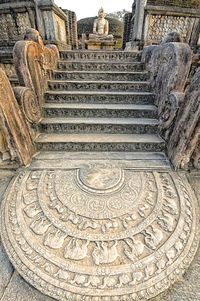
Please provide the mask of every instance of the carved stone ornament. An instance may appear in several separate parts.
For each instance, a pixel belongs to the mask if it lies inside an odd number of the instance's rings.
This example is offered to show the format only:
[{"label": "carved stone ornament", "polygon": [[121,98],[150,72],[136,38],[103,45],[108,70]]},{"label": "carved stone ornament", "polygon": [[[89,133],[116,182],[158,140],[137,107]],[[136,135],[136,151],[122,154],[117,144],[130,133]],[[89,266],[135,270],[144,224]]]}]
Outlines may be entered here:
[{"label": "carved stone ornament", "polygon": [[4,71],[0,69],[0,145],[0,149],[4,158],[4,153],[10,153],[10,157],[12,160],[16,157],[18,157],[21,163],[25,164],[25,165],[29,163],[35,151],[32,140],[30,134],[28,126],[20,109],[20,107],[16,99],[13,91],[9,81]]},{"label": "carved stone ornament", "polygon": [[185,92],[184,98],[180,106],[172,134],[170,137],[168,145],[168,154],[171,160],[176,168],[187,168],[191,160],[195,161],[194,162],[194,167],[199,168],[199,156],[200,126],[200,91],[199,87],[200,83],[200,67],[196,72],[192,78],[190,83],[187,88]]},{"label": "carved stone ornament", "polygon": [[25,280],[42,292],[58,300],[105,300],[147,300],[157,295],[168,288],[181,277],[192,261],[198,247],[198,230],[197,201],[187,181],[186,175],[174,173],[140,172],[102,165],[95,165],[91,164],[80,169],[58,170],[54,171],[48,170],[22,171],[12,182],[5,196],[2,207],[2,237],[5,248],[12,263]]},{"label": "carved stone ornament", "polygon": [[42,107],[44,99],[43,96],[47,86],[48,75],[48,71],[52,71],[57,64],[59,56],[58,48],[54,45],[50,45],[44,46],[42,39],[39,34],[37,30],[30,28],[25,33],[24,41],[18,41],[15,45],[13,52],[14,62],[20,86],[25,87],[31,89],[35,95],[35,100],[32,96],[32,101],[27,104],[23,103],[23,109],[31,109],[30,113],[27,112],[27,117],[32,122],[37,123],[40,121],[42,112]]}]

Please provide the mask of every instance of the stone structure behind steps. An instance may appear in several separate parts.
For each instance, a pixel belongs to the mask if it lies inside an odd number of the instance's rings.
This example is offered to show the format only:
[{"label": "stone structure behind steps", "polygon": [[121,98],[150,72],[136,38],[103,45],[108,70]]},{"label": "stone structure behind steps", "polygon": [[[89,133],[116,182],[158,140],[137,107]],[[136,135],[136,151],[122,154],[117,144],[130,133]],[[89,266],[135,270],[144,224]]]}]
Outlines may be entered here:
[{"label": "stone structure behind steps", "polygon": [[12,57],[13,47],[18,40],[22,40],[25,32],[29,28],[33,28],[38,29],[45,44],[55,44],[60,50],[73,49],[78,48],[77,27],[76,13],[66,10],[64,11],[55,4],[53,0],[37,1],[30,0],[22,1],[8,1],[0,0],[0,66],[6,72],[7,76],[11,77],[15,76],[15,72]]},{"label": "stone structure behind steps", "polygon": [[195,48],[199,44],[200,24],[200,6],[199,1],[168,1],[162,0],[158,1],[150,0],[135,0],[133,7],[135,7],[132,13],[132,22],[129,21],[131,17],[125,19],[124,36],[124,40],[127,40],[127,37],[130,37],[126,46],[132,48],[137,47],[141,47],[144,45],[159,44],[166,35],[171,32],[175,31],[179,33],[183,42],[189,43],[191,47]]},{"label": "stone structure behind steps", "polygon": [[67,16],[68,20],[66,22],[67,41],[67,44],[71,45],[72,49],[78,49],[78,41],[77,24],[77,18],[75,12],[69,10],[63,9],[64,12]]}]

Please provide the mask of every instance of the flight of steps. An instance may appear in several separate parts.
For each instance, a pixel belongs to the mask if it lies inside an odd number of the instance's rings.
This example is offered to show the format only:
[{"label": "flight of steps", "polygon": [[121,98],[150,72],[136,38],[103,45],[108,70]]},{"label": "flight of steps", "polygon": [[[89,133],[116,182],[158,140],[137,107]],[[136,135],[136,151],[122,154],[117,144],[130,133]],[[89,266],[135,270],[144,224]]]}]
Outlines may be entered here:
[{"label": "flight of steps", "polygon": [[44,116],[40,124],[40,134],[36,141],[40,150],[45,151],[90,152],[152,152],[159,155],[164,151],[165,144],[158,132],[157,108],[154,104],[154,96],[150,87],[148,74],[144,69],[143,65],[140,60],[140,54],[132,52],[125,52],[117,51],[113,52],[70,51],[66,52],[61,52],[61,59],[58,64],[58,69],[53,72],[52,78],[49,82],[48,86],[48,90],[45,95]]}]

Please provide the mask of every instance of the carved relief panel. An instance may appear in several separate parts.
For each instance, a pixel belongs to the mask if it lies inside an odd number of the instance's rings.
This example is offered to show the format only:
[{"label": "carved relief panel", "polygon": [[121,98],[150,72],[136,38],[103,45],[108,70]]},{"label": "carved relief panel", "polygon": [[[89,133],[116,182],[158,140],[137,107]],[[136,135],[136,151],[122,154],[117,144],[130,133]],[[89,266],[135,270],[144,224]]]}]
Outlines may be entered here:
[{"label": "carved relief panel", "polygon": [[12,184],[3,205],[2,231],[4,244],[10,259],[20,274],[30,283],[42,292],[60,300],[133,300],[148,300],[167,288],[183,274],[193,258],[198,246],[196,200],[189,187],[186,177],[174,174],[151,172],[140,172],[102,165],[89,164],[83,168],[53,171],[49,170],[38,170],[21,173]]},{"label": "carved relief panel", "polygon": [[168,33],[173,32],[178,32],[182,38],[183,42],[189,43],[196,18],[178,16],[160,15],[156,15],[158,14],[154,15],[147,15],[145,22],[145,29],[144,36],[145,44],[149,44],[154,43],[159,44]]}]

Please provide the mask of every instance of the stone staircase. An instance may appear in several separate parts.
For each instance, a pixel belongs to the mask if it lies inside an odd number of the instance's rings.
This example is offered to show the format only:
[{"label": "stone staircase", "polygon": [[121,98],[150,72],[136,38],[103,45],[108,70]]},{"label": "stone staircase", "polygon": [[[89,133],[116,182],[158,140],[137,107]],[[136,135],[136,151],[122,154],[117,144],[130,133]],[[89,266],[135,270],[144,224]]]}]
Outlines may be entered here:
[{"label": "stone staircase", "polygon": [[153,152],[159,156],[164,151],[165,143],[158,133],[157,107],[154,104],[154,96],[151,90],[147,72],[140,60],[140,54],[132,52],[113,52],[69,51],[67,52],[61,52],[61,59],[58,65],[58,69],[53,72],[52,78],[49,82],[48,86],[48,90],[45,95],[44,116],[40,125],[40,134],[37,139],[37,143],[40,150],[44,151],[87,152]]}]

